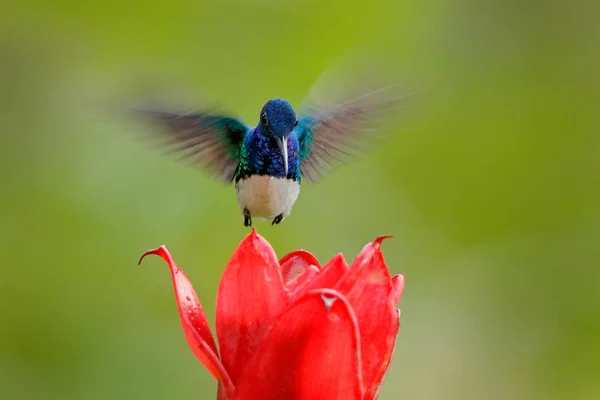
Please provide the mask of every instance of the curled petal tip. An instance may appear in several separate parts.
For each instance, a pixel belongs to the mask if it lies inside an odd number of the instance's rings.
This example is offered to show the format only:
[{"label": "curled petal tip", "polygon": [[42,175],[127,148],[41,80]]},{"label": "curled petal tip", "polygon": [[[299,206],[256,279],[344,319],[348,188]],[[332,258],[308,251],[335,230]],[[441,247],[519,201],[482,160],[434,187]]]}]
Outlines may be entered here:
[{"label": "curled petal tip", "polygon": [[320,262],[318,260],[313,254],[305,250],[301,249],[300,250],[296,250],[289,253],[282,257],[279,261],[280,265],[284,266],[283,265],[288,262],[295,261],[301,262],[307,265],[313,265],[317,267],[317,268],[321,268]]},{"label": "curled petal tip", "polygon": [[217,349],[208,324],[204,311],[191,283],[170,254],[166,246],[162,245],[155,249],[145,252],[140,259],[140,263],[147,255],[156,255],[162,258],[168,265],[172,278],[176,300],[185,337],[192,351],[200,361],[217,380],[223,385],[225,390],[230,390],[233,386],[230,378],[219,359]]},{"label": "curled petal tip", "polygon": [[393,238],[393,235],[384,235],[377,237],[373,242],[375,246],[379,247],[383,241],[383,240],[391,238]]},{"label": "curled petal tip", "polygon": [[144,258],[149,255],[157,255],[164,258],[165,253],[168,257],[169,253],[165,245],[161,245],[161,246],[155,249],[149,250],[144,253],[143,253],[138,262],[138,265],[140,265]]}]

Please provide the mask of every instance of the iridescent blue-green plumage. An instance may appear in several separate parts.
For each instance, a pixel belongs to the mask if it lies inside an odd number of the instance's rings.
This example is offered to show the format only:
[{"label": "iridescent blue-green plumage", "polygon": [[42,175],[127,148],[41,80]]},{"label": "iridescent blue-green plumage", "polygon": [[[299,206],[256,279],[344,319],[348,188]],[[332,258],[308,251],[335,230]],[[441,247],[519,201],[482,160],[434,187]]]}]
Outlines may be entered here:
[{"label": "iridescent blue-green plumage", "polygon": [[233,118],[205,113],[183,113],[163,111],[147,110],[141,112],[150,116],[164,125],[168,133],[167,142],[164,146],[171,152],[180,154],[181,158],[187,159],[194,164],[199,164],[214,175],[227,182],[231,182],[235,176],[242,151],[242,145],[250,128],[238,120]]},{"label": "iridescent blue-green plumage", "polygon": [[252,128],[248,132],[241,148],[239,166],[235,178],[235,182],[254,174],[272,176],[278,178],[285,177],[300,182],[301,178],[300,167],[300,158],[297,156],[299,147],[298,141],[294,134],[290,135],[287,145],[288,151],[292,156],[288,158],[288,173],[286,174],[279,148],[276,143],[273,143],[271,138],[259,132],[256,128]]}]

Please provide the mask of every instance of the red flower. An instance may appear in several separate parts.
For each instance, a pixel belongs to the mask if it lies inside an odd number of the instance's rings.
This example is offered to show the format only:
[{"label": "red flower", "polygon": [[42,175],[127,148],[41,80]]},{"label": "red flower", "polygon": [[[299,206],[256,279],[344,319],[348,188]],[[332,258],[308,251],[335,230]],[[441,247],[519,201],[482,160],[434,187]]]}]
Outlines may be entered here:
[{"label": "red flower", "polygon": [[302,250],[292,252],[278,261],[272,246],[253,229],[236,250],[224,271],[218,290],[216,305],[216,331],[220,349],[219,353],[201,305],[189,280],[173,260],[165,246],[146,252],[139,261],[149,254],[159,255],[168,263],[174,283],[175,293],[185,337],[193,352],[219,383],[219,399],[249,400],[256,399],[324,399],[376,399],[384,376],[390,364],[400,323],[396,305],[403,291],[404,279],[401,274],[391,278],[379,246],[386,236],[366,245],[350,267],[339,253],[322,268],[314,255]]}]

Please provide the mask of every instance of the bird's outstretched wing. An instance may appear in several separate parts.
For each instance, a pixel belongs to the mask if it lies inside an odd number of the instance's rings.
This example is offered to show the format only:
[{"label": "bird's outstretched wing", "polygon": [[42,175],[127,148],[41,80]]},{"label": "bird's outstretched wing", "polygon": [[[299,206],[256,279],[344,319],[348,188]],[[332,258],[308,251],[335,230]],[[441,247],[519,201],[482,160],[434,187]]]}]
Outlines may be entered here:
[{"label": "bird's outstretched wing", "polygon": [[296,128],[300,146],[301,174],[310,183],[314,183],[335,166],[353,159],[366,149],[375,145],[387,130],[397,129],[399,120],[405,116],[404,109],[414,92],[400,84],[384,85],[380,86],[364,81],[359,84],[354,84],[354,89],[363,85],[362,89],[354,90],[352,94],[346,94],[336,103],[315,100],[309,96],[305,101],[305,106],[299,117],[299,122]]},{"label": "bird's outstretched wing", "polygon": [[149,110],[134,110],[138,115],[160,124],[163,131],[161,145],[170,153],[178,154],[183,159],[194,165],[199,165],[216,177],[228,184],[234,179],[239,160],[242,143],[249,127],[237,119],[207,112],[198,112],[180,113],[167,111]]}]

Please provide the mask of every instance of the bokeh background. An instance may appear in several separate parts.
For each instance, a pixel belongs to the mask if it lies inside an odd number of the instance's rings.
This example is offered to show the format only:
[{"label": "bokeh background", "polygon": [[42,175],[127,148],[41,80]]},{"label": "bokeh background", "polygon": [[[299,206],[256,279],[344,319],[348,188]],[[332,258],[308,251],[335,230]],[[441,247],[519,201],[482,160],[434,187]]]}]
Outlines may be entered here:
[{"label": "bokeh background", "polygon": [[2,5],[0,26],[0,396],[4,399],[215,399],[215,383],[188,349],[181,331],[168,272],[158,258],[136,265],[141,252],[165,243],[194,283],[212,324],[216,289],[223,267],[245,233],[233,190],[146,147],[133,138],[142,128],[96,111],[92,104],[166,87],[218,100],[249,122],[255,122],[259,108],[270,97],[285,97],[298,106],[322,70],[356,47],[375,48],[384,65],[401,65],[406,77],[427,85],[428,93],[384,147],[347,166],[337,169],[318,185],[305,186],[291,216],[277,228],[257,221],[257,230],[271,242],[279,255],[303,247],[324,261],[341,250],[351,260],[368,241],[381,234],[396,235],[383,246],[391,272],[406,274],[406,290],[400,302],[402,325],[393,362],[380,399],[599,399],[600,393],[600,171],[599,95],[600,3],[589,1],[359,0],[307,1],[244,0],[49,2],[23,0]]}]

